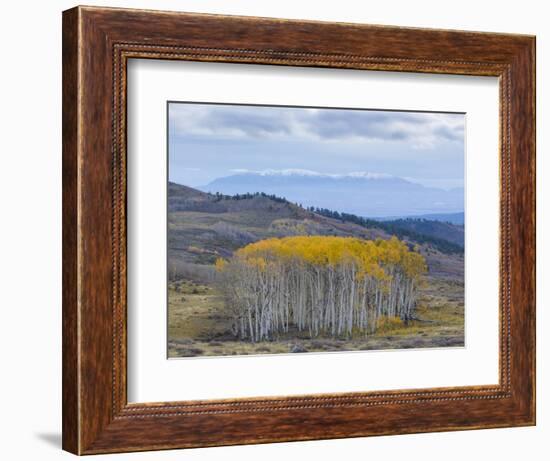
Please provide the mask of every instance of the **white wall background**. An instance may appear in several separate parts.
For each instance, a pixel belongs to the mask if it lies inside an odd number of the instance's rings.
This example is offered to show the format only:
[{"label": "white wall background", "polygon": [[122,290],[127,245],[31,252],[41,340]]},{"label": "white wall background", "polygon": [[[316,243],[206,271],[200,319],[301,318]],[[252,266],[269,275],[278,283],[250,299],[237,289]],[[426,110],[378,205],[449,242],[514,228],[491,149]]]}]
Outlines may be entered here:
[{"label": "white wall background", "polygon": [[[61,50],[61,11],[75,5],[72,1],[59,0],[46,2],[4,2],[0,19],[0,30],[3,61],[0,74],[0,203],[2,220],[0,226],[0,302],[2,317],[0,324],[0,349],[2,358],[0,392],[3,402],[0,411],[1,455],[2,459],[68,459],[72,456],[60,450],[61,402]],[[96,2],[89,0],[87,4],[320,20],[537,34],[538,176],[538,427],[325,441],[118,455],[117,459],[153,460],[250,460],[371,458],[452,461],[486,457],[503,461],[520,459],[541,460],[548,458],[550,431],[550,373],[546,362],[550,356],[550,339],[544,337],[550,318],[544,311],[548,304],[548,283],[544,284],[550,261],[550,250],[543,238],[550,230],[550,219],[542,213],[550,198],[550,181],[542,182],[544,175],[550,175],[549,162],[542,154],[549,147],[550,137],[542,128],[550,124],[550,96],[544,84],[550,77],[550,15],[545,9],[545,2],[534,0],[485,2],[466,0],[458,2],[390,0],[384,2],[265,0],[203,0],[159,1],[145,0]]]}]

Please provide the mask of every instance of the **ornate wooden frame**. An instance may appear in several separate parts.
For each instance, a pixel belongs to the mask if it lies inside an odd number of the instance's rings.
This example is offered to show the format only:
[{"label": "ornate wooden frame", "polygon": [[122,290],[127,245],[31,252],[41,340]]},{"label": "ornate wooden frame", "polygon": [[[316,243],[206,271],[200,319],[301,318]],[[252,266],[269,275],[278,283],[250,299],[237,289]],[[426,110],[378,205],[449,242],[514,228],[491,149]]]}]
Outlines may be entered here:
[{"label": "ornate wooden frame", "polygon": [[[535,37],[527,36],[287,20],[86,7],[79,7],[63,12],[63,449],[82,454],[424,432],[532,425],[535,421]],[[501,234],[500,319],[500,383],[495,386],[459,387],[400,391],[144,404],[128,404],[126,397],[126,194],[125,144],[126,138],[126,65],[129,58],[205,61],[496,76],[500,79]]]}]

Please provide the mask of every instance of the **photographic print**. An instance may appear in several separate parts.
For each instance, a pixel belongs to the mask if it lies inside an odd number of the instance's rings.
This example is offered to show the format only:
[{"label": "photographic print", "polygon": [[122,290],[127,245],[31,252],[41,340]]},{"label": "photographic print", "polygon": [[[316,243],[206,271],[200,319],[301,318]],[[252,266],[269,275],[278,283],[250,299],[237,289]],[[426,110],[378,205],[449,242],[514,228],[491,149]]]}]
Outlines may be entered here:
[{"label": "photographic print", "polygon": [[454,347],[464,347],[464,213],[465,113],[450,113],[338,108],[224,104],[175,101],[167,103],[168,143],[167,251],[168,358]]}]

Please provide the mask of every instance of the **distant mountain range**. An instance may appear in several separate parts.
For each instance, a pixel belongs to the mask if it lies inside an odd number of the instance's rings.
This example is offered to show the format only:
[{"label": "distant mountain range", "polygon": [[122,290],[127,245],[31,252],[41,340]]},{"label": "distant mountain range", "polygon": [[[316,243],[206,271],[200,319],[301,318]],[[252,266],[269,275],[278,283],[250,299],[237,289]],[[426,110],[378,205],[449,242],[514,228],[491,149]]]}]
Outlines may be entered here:
[{"label": "distant mountain range", "polygon": [[360,172],[342,175],[332,174],[323,174],[307,170],[266,170],[261,172],[244,171],[225,177],[218,178],[198,189],[206,192],[230,195],[259,192],[280,196],[307,207],[314,206],[367,217],[400,217],[448,213],[461,213],[464,208],[464,188],[446,190],[424,186],[401,178],[383,174]]},{"label": "distant mountain range", "polygon": [[[412,218],[420,220],[424,220],[437,221],[445,223],[449,223],[461,226],[463,226],[465,222],[465,212],[459,212],[457,213],[438,213],[432,214],[418,215],[413,217],[409,216],[409,218]],[[392,221],[402,219],[406,219],[406,216],[391,216],[393,217],[378,218],[378,220],[383,221]]]}]

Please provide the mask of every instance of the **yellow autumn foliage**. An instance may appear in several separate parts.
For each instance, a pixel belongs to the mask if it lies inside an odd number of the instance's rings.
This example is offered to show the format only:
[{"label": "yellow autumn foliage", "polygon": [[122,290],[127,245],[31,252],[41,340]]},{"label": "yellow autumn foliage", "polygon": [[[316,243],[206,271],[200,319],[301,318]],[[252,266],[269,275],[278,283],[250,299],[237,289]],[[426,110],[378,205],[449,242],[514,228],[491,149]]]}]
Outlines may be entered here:
[{"label": "yellow autumn foliage", "polygon": [[[402,268],[408,277],[417,278],[427,271],[425,258],[417,252],[411,251],[405,243],[394,237],[388,240],[367,240],[351,237],[321,236],[295,236],[291,237],[265,239],[248,245],[235,252],[234,257],[246,263],[268,271],[270,261],[281,262],[287,260],[306,263],[320,267],[336,266],[343,263],[353,263],[358,269],[357,277],[367,275],[382,279],[388,276],[383,268],[391,266],[398,266]],[[225,266],[221,262],[216,264],[217,270],[222,270]]]}]

